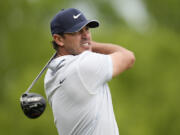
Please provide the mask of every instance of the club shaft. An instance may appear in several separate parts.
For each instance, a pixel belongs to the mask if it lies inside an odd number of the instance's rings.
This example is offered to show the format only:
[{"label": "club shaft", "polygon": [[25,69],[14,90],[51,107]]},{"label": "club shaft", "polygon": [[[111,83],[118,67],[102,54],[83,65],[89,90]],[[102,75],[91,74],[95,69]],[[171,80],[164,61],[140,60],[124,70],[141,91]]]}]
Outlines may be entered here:
[{"label": "club shaft", "polygon": [[41,76],[46,69],[50,63],[54,58],[56,55],[56,53],[53,54],[53,55],[44,67],[38,75],[33,81],[26,91],[25,93],[28,93],[31,89]]}]

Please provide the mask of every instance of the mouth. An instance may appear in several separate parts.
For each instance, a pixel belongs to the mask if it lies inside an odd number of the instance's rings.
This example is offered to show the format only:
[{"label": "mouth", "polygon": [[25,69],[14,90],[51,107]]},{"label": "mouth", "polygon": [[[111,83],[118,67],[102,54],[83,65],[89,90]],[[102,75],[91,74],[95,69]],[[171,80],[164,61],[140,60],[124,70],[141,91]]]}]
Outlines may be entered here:
[{"label": "mouth", "polygon": [[83,47],[88,48],[90,47],[90,44],[89,43],[85,43],[80,45]]}]

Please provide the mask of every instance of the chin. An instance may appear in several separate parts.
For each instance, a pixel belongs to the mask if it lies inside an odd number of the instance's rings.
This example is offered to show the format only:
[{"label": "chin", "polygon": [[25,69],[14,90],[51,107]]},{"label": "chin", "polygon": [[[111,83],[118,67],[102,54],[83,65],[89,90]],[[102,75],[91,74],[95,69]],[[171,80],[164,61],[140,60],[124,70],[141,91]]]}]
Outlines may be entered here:
[{"label": "chin", "polygon": [[80,49],[78,54],[80,54],[84,52],[85,51],[92,51],[92,47],[88,46],[89,47],[81,47],[81,49]]},{"label": "chin", "polygon": [[92,51],[92,49],[90,47],[89,49],[85,49],[84,51]]}]

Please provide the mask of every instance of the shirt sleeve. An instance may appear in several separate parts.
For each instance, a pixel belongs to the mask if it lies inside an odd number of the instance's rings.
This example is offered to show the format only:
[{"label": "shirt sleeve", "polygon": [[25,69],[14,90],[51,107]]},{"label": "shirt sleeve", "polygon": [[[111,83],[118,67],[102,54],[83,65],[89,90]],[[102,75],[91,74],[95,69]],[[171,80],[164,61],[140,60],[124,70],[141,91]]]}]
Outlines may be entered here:
[{"label": "shirt sleeve", "polygon": [[78,74],[81,80],[81,81],[85,87],[91,94],[95,94],[98,90],[101,87],[109,81],[112,77],[113,68],[112,67],[112,60],[110,56],[108,55],[101,54],[88,51],[87,51],[80,56],[77,68]]}]

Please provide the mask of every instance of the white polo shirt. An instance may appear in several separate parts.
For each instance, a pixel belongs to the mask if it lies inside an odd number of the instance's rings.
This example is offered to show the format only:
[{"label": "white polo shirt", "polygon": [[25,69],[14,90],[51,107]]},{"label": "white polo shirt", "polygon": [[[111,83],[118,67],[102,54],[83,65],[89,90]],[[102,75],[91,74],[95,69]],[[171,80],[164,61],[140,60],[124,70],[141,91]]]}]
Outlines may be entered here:
[{"label": "white polo shirt", "polygon": [[113,70],[111,57],[108,55],[100,54],[88,51],[86,51],[76,56],[68,55],[56,58],[50,64],[44,79],[45,87],[45,92],[53,111],[55,125],[56,125],[59,135],[119,135],[119,133],[113,110],[112,101],[110,91],[107,83],[112,77],[112,72]]}]

